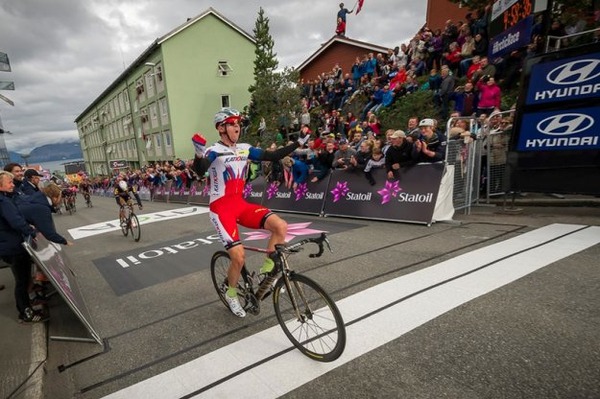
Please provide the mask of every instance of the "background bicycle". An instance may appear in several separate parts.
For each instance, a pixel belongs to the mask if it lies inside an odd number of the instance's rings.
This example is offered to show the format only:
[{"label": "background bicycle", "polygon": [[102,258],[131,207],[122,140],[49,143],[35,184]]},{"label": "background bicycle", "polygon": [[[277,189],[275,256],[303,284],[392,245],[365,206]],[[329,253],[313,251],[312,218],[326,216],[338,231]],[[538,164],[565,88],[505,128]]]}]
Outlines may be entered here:
[{"label": "background bicycle", "polygon": [[126,204],[121,206],[119,214],[120,224],[121,230],[124,236],[126,237],[131,233],[132,238],[137,242],[141,239],[141,229],[138,218],[134,211],[133,204],[132,200],[128,200]]},{"label": "background bicycle", "polygon": [[89,192],[83,192],[82,194],[87,207],[93,207],[92,201],[91,200],[91,196]]},{"label": "background bicycle", "polygon": [[76,199],[75,194],[71,191],[67,189],[66,189],[62,191],[63,200],[64,208],[65,206],[65,211],[72,215],[72,214],[76,212]]},{"label": "background bicycle", "polygon": [[[324,243],[331,251],[326,234],[322,233],[319,237],[305,239],[292,245],[276,245],[277,258],[276,269],[261,281],[255,272],[250,273],[244,264],[237,289],[240,302],[247,312],[256,315],[260,313],[260,302],[272,294],[274,310],[278,321],[288,339],[304,354],[314,360],[328,362],[336,360],[344,351],[346,340],[344,321],[334,301],[315,281],[290,269],[288,259],[289,255],[300,251],[305,244],[314,243],[319,247],[319,251],[309,257],[320,257],[324,250]],[[231,261],[227,251],[218,251],[211,258],[211,275],[214,286],[223,304],[230,310],[225,298],[228,285],[227,280],[227,272]],[[244,246],[246,250],[265,253],[266,249]]]}]

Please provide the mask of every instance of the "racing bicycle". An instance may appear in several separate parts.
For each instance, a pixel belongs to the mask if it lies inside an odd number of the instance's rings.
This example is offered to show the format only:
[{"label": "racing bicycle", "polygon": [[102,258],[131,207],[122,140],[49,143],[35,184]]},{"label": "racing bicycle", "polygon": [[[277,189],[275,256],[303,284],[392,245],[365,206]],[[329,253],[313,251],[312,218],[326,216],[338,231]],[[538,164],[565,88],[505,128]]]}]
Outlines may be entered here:
[{"label": "racing bicycle", "polygon": [[138,218],[134,211],[133,203],[130,198],[126,203],[121,205],[119,215],[121,231],[126,238],[130,232],[132,237],[137,243],[141,239],[141,229]]},{"label": "racing bicycle", "polygon": [[71,215],[76,212],[76,201],[75,194],[68,190],[63,190],[62,195],[63,193],[63,200],[66,213],[67,211]]},{"label": "racing bicycle", "polygon": [[[275,269],[259,283],[256,272],[250,273],[244,264],[241,273],[241,277],[237,287],[240,303],[248,313],[256,315],[260,314],[260,303],[271,294],[277,319],[287,338],[305,355],[314,360],[330,363],[340,357],[345,348],[346,334],[343,318],[334,301],[315,281],[290,269],[288,259],[289,255],[299,252],[305,244],[313,243],[318,245],[319,251],[308,256],[312,258],[322,256],[325,243],[331,252],[328,236],[323,232],[319,237],[306,239],[294,244],[279,244],[275,246],[276,256]],[[213,254],[211,261],[211,275],[214,286],[223,304],[229,309],[225,296],[228,287],[227,274],[231,261],[227,251],[219,251]],[[266,253],[266,249],[244,246],[247,250]]]},{"label": "racing bicycle", "polygon": [[87,207],[91,208],[93,205],[91,200],[91,196],[89,190],[88,192],[84,191],[83,194],[84,199]]}]

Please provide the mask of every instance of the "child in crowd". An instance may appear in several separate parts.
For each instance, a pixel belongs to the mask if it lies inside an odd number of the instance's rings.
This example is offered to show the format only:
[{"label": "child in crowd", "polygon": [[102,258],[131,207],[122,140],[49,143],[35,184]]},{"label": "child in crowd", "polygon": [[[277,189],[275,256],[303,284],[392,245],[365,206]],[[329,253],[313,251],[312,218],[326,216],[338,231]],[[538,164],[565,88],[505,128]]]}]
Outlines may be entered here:
[{"label": "child in crowd", "polygon": [[373,147],[372,154],[366,165],[364,170],[365,176],[369,182],[372,186],[376,184],[371,172],[372,169],[383,168],[385,165],[385,160],[384,155],[380,147]]}]

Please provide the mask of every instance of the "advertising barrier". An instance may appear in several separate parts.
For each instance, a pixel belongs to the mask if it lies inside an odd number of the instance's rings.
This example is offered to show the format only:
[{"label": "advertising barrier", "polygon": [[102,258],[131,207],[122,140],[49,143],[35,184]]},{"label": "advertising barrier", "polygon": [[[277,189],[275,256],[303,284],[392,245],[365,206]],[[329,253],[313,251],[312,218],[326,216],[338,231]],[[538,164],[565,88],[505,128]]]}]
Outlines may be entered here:
[{"label": "advertising barrier", "polygon": [[188,201],[189,204],[202,205],[208,206],[210,197],[209,194],[209,187],[206,183],[200,182],[194,182],[191,186]]},{"label": "advertising barrier", "polygon": [[273,210],[300,213],[313,214],[318,215],[322,213],[324,201],[327,194],[329,183],[329,177],[315,183],[309,182],[300,184],[295,187],[287,188],[284,183],[278,184],[275,182],[269,183],[263,195],[263,205]]},{"label": "advertising barrier", "polygon": [[[35,263],[44,273],[61,296],[87,329],[94,341],[102,345],[102,339],[92,325],[91,318],[78,285],[76,276],[68,264],[68,260],[62,250],[61,246],[48,241],[39,233],[35,240],[30,243],[24,242],[23,245],[33,259]],[[75,341],[81,341],[86,339],[80,338],[71,338]]]},{"label": "advertising barrier", "polygon": [[524,65],[519,100],[516,109],[514,134],[510,141],[506,165],[509,191],[600,195],[600,185],[595,184],[600,168],[600,43],[592,43],[529,58]]},{"label": "advertising barrier", "polygon": [[[446,179],[442,185],[444,173],[448,174],[444,162],[432,164],[426,163],[403,169],[399,180],[388,180],[384,169],[373,169],[372,174],[376,183],[371,186],[362,171],[333,170],[326,179],[315,182],[308,182],[288,187],[284,183],[266,181],[263,175],[245,184],[243,196],[246,201],[264,206],[275,211],[331,216],[338,216],[429,224],[434,221],[451,220],[454,210],[452,203],[452,178]],[[177,192],[161,186],[155,190],[154,198],[170,202],[177,202],[208,206],[209,202],[209,186],[205,183],[195,182],[189,191]],[[444,193],[441,199],[437,199],[440,192]]]},{"label": "advertising barrier", "polygon": [[187,204],[190,192],[190,191],[186,189],[186,188],[183,184],[181,188],[177,188],[175,184],[171,184],[171,186],[169,189],[169,195],[168,202],[178,203],[182,203]]},{"label": "advertising barrier", "polygon": [[169,181],[165,184],[154,188],[152,200],[154,201],[161,202],[167,202],[169,201],[169,197],[171,182]]},{"label": "advertising barrier", "polygon": [[411,222],[428,224],[432,222],[435,206],[444,169],[444,162],[433,164],[421,164],[408,168],[402,169],[399,180],[387,180],[385,171],[381,169],[373,170],[373,174],[376,184],[372,187],[365,177],[359,174],[336,170],[331,174],[323,211],[325,215],[343,216]]}]

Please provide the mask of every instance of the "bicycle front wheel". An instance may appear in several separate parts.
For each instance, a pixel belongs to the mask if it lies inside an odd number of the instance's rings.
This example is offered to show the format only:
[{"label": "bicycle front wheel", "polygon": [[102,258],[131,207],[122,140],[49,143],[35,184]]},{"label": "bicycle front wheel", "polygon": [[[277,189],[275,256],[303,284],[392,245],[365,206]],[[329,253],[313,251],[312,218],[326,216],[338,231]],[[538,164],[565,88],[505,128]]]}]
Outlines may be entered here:
[{"label": "bicycle front wheel", "polygon": [[132,236],[137,243],[140,240],[141,236],[141,227],[140,227],[138,218],[135,214],[131,214],[130,216],[129,229],[131,232]]},{"label": "bicycle front wheel", "polygon": [[127,217],[125,216],[120,216],[120,225],[122,233],[126,238],[127,236],[129,231],[127,221]]},{"label": "bicycle front wheel", "polygon": [[300,351],[311,359],[323,362],[330,362],[336,360],[344,352],[346,340],[346,333],[343,319],[335,303],[323,289],[315,282],[307,277],[297,274],[290,274],[289,279],[289,286],[285,283],[285,279],[281,278],[276,285],[273,294],[273,300],[276,316],[284,332],[288,338]]}]

